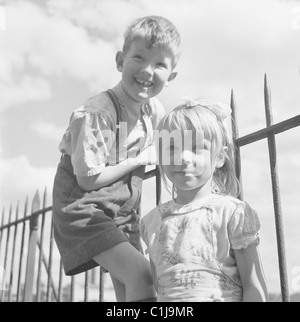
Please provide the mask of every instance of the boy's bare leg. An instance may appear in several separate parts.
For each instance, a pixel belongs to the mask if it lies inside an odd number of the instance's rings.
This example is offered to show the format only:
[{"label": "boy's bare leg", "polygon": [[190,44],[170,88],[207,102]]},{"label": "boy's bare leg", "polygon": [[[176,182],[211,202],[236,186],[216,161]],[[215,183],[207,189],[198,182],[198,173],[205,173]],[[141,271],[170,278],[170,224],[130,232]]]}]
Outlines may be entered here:
[{"label": "boy's bare leg", "polygon": [[145,300],[156,297],[149,263],[145,257],[139,252],[128,242],[123,242],[103,252],[94,258],[94,259],[98,264],[106,269],[120,282],[124,284],[125,288],[125,302],[131,302]]},{"label": "boy's bare leg", "polygon": [[111,279],[113,284],[116,297],[117,302],[126,302],[126,294],[125,285],[116,278],[111,274],[110,273]]}]

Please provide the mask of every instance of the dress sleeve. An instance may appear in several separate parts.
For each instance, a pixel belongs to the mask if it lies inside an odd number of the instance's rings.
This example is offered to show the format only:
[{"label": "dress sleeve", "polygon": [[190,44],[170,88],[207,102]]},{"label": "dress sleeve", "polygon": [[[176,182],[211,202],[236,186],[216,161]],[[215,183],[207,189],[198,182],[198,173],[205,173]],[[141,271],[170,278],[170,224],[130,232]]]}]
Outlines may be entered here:
[{"label": "dress sleeve", "polygon": [[74,174],[80,176],[93,176],[99,174],[104,168],[111,149],[115,140],[115,135],[113,129],[108,124],[104,116],[97,113],[84,113],[84,114],[70,122],[69,131],[71,138],[71,158],[74,170]]},{"label": "dress sleeve", "polygon": [[142,218],[140,222],[140,234],[142,239],[145,243],[148,248],[149,243],[147,231],[144,218]]},{"label": "dress sleeve", "polygon": [[235,211],[231,217],[228,226],[228,232],[231,245],[232,249],[237,249],[235,250],[243,249],[247,248],[249,245],[254,244],[259,245],[259,236],[260,222],[258,217],[256,211],[251,208],[246,202],[241,202],[237,207]]},{"label": "dress sleeve", "polygon": [[153,246],[155,249],[154,242],[157,234],[157,230],[159,229],[161,221],[161,217],[160,212],[157,207],[156,207],[141,219],[140,224],[140,234],[142,239],[146,245],[147,249],[146,248],[146,253],[150,253],[153,252]]}]

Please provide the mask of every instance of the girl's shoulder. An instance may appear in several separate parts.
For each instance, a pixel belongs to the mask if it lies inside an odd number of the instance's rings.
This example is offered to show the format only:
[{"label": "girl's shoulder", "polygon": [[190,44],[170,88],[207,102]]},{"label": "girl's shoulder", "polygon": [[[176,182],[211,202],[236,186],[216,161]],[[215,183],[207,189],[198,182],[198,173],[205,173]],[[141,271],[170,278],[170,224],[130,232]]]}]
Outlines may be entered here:
[{"label": "girl's shoulder", "polygon": [[169,201],[165,203],[157,206],[153,209],[141,219],[141,228],[144,232],[146,230],[149,232],[155,232],[156,230],[160,225],[165,214],[169,212],[170,212],[170,207],[171,201]]},{"label": "girl's shoulder", "polygon": [[165,203],[157,206],[154,208],[147,214],[142,218],[142,220],[145,224],[149,224],[151,222],[160,222],[164,213],[168,212],[170,209],[170,205],[171,201],[169,201]]},{"label": "girl's shoulder", "polygon": [[231,215],[237,212],[255,212],[255,210],[249,205],[247,201],[244,201],[232,196],[226,195],[216,194],[216,197],[212,202],[217,211],[225,212],[231,214]]}]

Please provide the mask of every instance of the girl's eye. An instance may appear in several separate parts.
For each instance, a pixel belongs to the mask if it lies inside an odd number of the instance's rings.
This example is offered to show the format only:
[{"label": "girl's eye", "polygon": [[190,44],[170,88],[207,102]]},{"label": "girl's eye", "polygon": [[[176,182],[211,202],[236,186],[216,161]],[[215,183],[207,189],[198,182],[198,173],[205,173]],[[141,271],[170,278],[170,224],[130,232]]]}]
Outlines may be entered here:
[{"label": "girl's eye", "polygon": [[170,145],[169,148],[170,151],[174,151],[175,149],[174,145]]},{"label": "girl's eye", "polygon": [[199,145],[194,145],[193,148],[193,152],[198,152],[202,150],[202,147],[198,146]]},{"label": "girl's eye", "polygon": [[167,67],[165,63],[158,63],[157,65],[158,67],[167,69]]},{"label": "girl's eye", "polygon": [[208,150],[208,147],[205,143],[204,145],[202,144],[198,145],[194,145],[193,148],[194,153],[195,151],[199,153],[200,152],[206,150]]}]

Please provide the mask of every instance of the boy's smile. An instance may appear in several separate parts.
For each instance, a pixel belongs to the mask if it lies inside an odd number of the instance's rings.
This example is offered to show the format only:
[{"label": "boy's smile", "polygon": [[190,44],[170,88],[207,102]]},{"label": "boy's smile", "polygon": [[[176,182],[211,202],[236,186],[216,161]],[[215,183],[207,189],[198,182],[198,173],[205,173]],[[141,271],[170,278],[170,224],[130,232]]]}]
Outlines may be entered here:
[{"label": "boy's smile", "polygon": [[123,89],[130,98],[137,102],[143,102],[159,94],[164,87],[172,80],[175,78],[176,74],[172,72],[173,57],[169,51],[159,46],[151,46],[147,40],[137,37],[132,43],[127,53],[119,52],[117,55],[117,69],[122,72],[122,81]]}]

